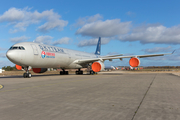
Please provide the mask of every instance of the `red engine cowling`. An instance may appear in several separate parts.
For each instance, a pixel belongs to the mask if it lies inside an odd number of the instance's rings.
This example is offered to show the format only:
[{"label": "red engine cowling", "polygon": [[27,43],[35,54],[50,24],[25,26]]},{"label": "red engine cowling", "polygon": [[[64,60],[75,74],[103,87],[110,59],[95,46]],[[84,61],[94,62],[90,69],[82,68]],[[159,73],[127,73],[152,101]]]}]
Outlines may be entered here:
[{"label": "red engine cowling", "polygon": [[98,72],[102,70],[104,70],[105,67],[103,62],[97,61],[99,62],[94,62],[91,66],[91,67],[94,72]]},{"label": "red engine cowling", "polygon": [[36,73],[43,73],[47,71],[47,68],[32,68],[33,72]]},{"label": "red engine cowling", "polygon": [[22,70],[22,66],[16,64],[16,69],[18,70]]},{"label": "red engine cowling", "polygon": [[140,60],[137,58],[131,58],[129,61],[130,66],[134,67],[138,67],[140,64]]}]

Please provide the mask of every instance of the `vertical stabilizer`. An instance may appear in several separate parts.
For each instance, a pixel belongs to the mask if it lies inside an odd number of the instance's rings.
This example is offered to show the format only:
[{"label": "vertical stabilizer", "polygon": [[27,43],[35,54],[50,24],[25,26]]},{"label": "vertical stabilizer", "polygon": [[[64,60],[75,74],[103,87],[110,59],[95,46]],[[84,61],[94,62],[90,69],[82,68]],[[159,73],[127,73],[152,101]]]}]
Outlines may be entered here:
[{"label": "vertical stabilizer", "polygon": [[98,41],[96,50],[95,55],[100,55],[101,45],[101,38],[100,36]]}]

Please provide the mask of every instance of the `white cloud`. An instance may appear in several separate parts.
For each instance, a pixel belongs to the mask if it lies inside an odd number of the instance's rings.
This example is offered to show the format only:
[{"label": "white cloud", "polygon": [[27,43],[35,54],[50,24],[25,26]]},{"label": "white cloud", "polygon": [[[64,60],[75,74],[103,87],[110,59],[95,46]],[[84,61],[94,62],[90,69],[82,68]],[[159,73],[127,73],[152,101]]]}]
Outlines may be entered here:
[{"label": "white cloud", "polygon": [[15,29],[11,29],[10,28],[9,33],[16,33],[20,31],[24,31],[22,32],[26,31],[26,28],[22,27],[22,28]]},{"label": "white cloud", "polygon": [[46,44],[51,44],[51,42],[53,38],[54,37],[48,36],[38,36],[34,41],[34,42]]},{"label": "white cloud", "polygon": [[140,42],[145,44],[146,43],[156,43],[173,44],[180,44],[180,25],[174,26],[170,28],[168,28],[162,25],[157,25],[152,24],[148,25],[145,25],[138,27],[134,29],[133,30],[132,32],[125,35],[120,35],[118,39],[120,40],[127,41],[140,41]]},{"label": "white cloud", "polygon": [[51,36],[38,36],[34,41],[34,42],[46,44],[52,45],[65,44],[69,44],[69,42],[71,39],[72,38],[66,37],[64,37],[56,41],[52,42],[53,41],[53,37]]},{"label": "white cloud", "polygon": [[110,37],[123,34],[127,34],[130,30],[131,22],[120,22],[120,19],[112,19],[114,20],[99,21],[101,20],[94,22],[85,24],[84,26],[76,31],[76,34],[81,34],[83,36],[100,37]]},{"label": "white cloud", "polygon": [[170,46],[166,47],[155,47],[151,49],[144,49],[141,51],[145,51],[147,53],[151,53],[164,52],[172,52],[172,47]]},{"label": "white cloud", "polygon": [[56,29],[60,31],[64,29],[62,28],[65,27],[68,23],[69,22],[59,19],[62,17],[57,13],[55,13],[52,9],[50,10],[42,11],[44,12],[40,13],[37,11],[31,12],[29,8],[27,7],[23,9],[11,8],[2,15],[0,15],[0,22],[8,22],[15,27],[8,32],[13,33],[15,33],[21,31],[26,31],[26,28],[31,24],[38,24],[42,21],[46,21],[46,23],[38,27],[37,30],[43,32],[48,32],[53,29]]},{"label": "white cloud", "polygon": [[[98,41],[98,38],[92,38],[94,39],[87,40],[83,40],[79,42],[78,46],[81,47],[88,46],[92,46],[97,45]],[[111,39],[112,38],[101,38],[101,44],[107,44]]]},{"label": "white cloud", "polygon": [[106,55],[108,56],[113,55],[117,55],[121,53],[116,52],[110,52]]},{"label": "white cloud", "polygon": [[102,15],[98,14],[97,14],[93,16],[88,16],[80,18],[79,18],[73,26],[77,27],[85,25],[85,24],[94,22],[102,19],[103,18]]},{"label": "white cloud", "polygon": [[4,14],[0,16],[0,22],[6,22],[6,21],[10,22],[19,21],[25,17],[24,15],[24,11],[25,9],[22,10],[14,8],[10,8],[8,11],[4,12]]},{"label": "white cloud", "polygon": [[53,45],[64,44],[69,44],[69,41],[72,39],[68,37],[64,37],[54,42]]},{"label": "white cloud", "polygon": [[[150,57],[144,58],[142,59],[152,60],[157,61],[155,60],[159,61],[158,60],[163,62],[164,61],[173,62],[180,61],[180,48],[176,50],[172,55],[168,55],[155,57]],[[161,48],[163,49],[159,51],[162,51],[167,52],[165,51],[169,52],[172,52],[171,48],[172,49],[169,45],[169,47]],[[178,64],[177,65],[178,67]]]},{"label": "white cloud", "polygon": [[178,54],[175,54],[171,55],[163,56],[155,57],[144,58],[148,60],[152,60],[157,61],[155,60],[159,61],[157,60],[162,61],[168,61],[172,62],[176,61],[180,61],[180,55]]},{"label": "white cloud", "polygon": [[10,41],[15,43],[19,42],[26,41],[29,39],[30,39],[30,37],[22,36],[20,37],[11,38]]},{"label": "white cloud", "polygon": [[55,21],[47,22],[43,25],[39,26],[37,30],[43,32],[49,32],[49,30],[56,29],[60,31],[64,30],[63,29],[63,27],[64,27],[69,23],[67,21],[59,20],[53,20]]}]

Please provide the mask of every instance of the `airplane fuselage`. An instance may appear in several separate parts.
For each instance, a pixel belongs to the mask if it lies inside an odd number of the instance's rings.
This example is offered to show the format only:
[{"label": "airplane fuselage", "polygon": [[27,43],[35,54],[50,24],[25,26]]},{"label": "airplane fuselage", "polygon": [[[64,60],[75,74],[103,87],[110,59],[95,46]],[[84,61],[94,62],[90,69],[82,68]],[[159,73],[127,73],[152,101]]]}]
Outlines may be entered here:
[{"label": "airplane fuselage", "polygon": [[[94,54],[78,51],[63,48],[47,45],[31,42],[22,42],[24,43],[19,43],[14,45],[8,50],[7,55],[12,57],[8,57],[9,60],[14,63],[23,67],[30,66],[33,68],[61,68],[66,69],[70,68],[75,69],[86,67],[87,67],[87,64],[80,65],[72,62],[76,61],[75,60],[95,58],[99,57],[99,56]],[[24,48],[24,49],[22,48],[23,46]]]}]

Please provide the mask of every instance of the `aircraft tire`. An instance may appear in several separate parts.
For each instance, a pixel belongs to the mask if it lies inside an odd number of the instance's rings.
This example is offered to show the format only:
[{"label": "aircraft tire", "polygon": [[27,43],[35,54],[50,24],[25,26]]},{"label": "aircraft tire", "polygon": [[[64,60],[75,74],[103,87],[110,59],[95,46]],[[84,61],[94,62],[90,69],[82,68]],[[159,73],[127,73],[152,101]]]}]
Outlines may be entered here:
[{"label": "aircraft tire", "polygon": [[92,69],[90,72],[90,75],[97,75],[97,72],[94,72]]},{"label": "aircraft tire", "polygon": [[27,78],[27,73],[24,73],[23,76],[25,78]]},{"label": "aircraft tire", "polygon": [[76,71],[76,75],[82,75],[83,73],[83,71]]},{"label": "aircraft tire", "polygon": [[90,72],[90,75],[92,75],[96,74],[92,69]]},{"label": "aircraft tire", "polygon": [[63,71],[60,71],[60,75],[63,75]]},{"label": "aircraft tire", "polygon": [[68,75],[69,74],[68,71],[60,71],[60,75]]},{"label": "aircraft tire", "polygon": [[31,76],[31,73],[24,73],[23,76],[25,78],[31,78],[32,74]]},{"label": "aircraft tire", "polygon": [[31,76],[31,73],[28,73],[27,76],[29,78],[31,78],[32,74]]}]

